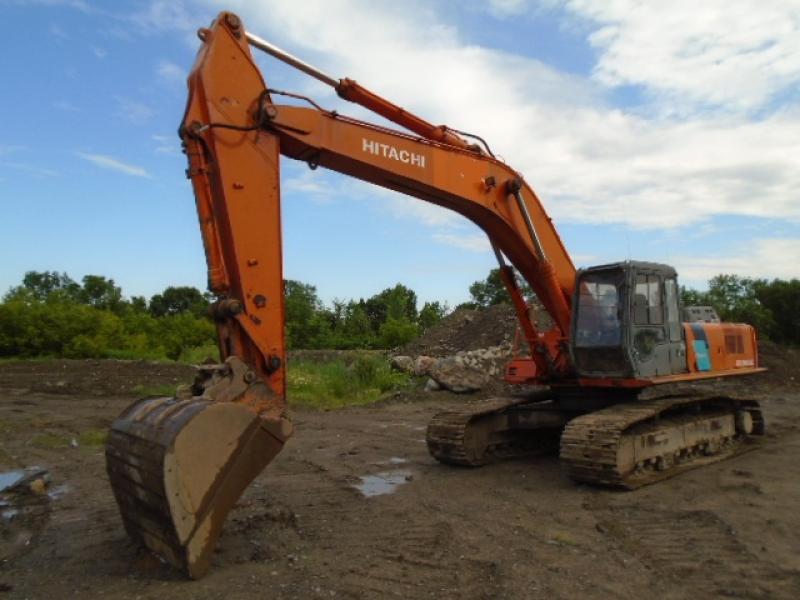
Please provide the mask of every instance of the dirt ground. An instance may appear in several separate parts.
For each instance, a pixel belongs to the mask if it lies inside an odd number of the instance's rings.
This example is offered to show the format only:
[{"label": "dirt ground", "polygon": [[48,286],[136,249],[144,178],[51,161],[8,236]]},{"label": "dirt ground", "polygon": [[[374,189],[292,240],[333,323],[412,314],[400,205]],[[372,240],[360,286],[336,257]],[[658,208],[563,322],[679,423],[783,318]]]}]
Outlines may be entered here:
[{"label": "dirt ground", "polygon": [[[468,398],[435,393],[364,408],[327,412],[293,411],[297,432],[280,456],[257,479],[228,518],[210,574],[200,581],[190,582],[129,541],[124,532],[106,479],[102,447],[95,438],[133,398],[136,385],[175,384],[191,377],[188,368],[132,362],[54,361],[0,364],[0,470],[38,465],[49,469],[51,497],[39,497],[29,513],[1,520],[4,559],[0,564],[0,598],[453,598],[799,598],[800,586],[800,386],[786,378],[757,376],[735,383],[710,385],[752,395],[763,402],[769,434],[757,450],[634,492],[611,491],[573,484],[562,474],[556,456],[538,457],[471,470],[440,466],[428,456],[424,441],[426,422],[437,411]],[[366,497],[357,487],[368,476],[368,492],[396,485],[394,492]],[[788,374],[797,370],[794,356],[779,366]]]}]

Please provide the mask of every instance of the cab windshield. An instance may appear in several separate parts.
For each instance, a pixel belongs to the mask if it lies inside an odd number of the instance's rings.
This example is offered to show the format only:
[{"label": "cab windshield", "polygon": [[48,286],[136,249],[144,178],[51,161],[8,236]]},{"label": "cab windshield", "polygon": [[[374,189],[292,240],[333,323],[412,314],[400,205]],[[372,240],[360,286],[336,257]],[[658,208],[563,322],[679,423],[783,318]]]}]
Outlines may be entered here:
[{"label": "cab windshield", "polygon": [[581,280],[579,287],[579,294],[575,335],[575,347],[607,347],[620,346],[622,341],[622,326],[621,322],[622,310],[618,285],[618,273],[598,273],[585,275]]}]

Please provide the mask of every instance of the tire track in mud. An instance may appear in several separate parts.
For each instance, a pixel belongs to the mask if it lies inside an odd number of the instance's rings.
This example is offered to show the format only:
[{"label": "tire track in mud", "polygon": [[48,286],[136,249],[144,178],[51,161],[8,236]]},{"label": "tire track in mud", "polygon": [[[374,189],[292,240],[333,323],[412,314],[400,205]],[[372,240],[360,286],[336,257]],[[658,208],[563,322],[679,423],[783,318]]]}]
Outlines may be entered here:
[{"label": "tire track in mud", "polygon": [[390,523],[387,527],[385,513],[374,519],[369,516],[352,523],[337,534],[339,555],[349,566],[345,572],[340,573],[339,588],[347,597],[356,598],[497,598],[496,567],[491,563],[455,555],[451,550],[456,544],[451,526],[443,521],[426,526],[409,522],[407,514],[398,512],[390,517]]},{"label": "tire track in mud", "polygon": [[[319,586],[335,591],[337,598],[367,599],[412,598],[497,598],[499,579],[495,563],[475,559],[460,543],[458,532],[446,521],[415,514],[416,510],[427,512],[423,505],[408,511],[406,499],[400,500],[403,490],[367,499],[354,488],[359,479],[354,473],[375,471],[375,465],[341,463],[329,466],[301,456],[290,456],[283,467],[292,467],[289,472],[274,473],[272,493],[280,493],[279,487],[288,492],[289,479],[293,491],[282,498],[296,512],[296,526],[302,537],[302,550],[316,564],[325,564],[324,582],[317,579]],[[303,490],[302,496],[296,493],[297,488]]]},{"label": "tire track in mud", "polygon": [[634,507],[611,507],[607,510],[595,512],[599,529],[606,532],[620,543],[623,549],[640,560],[657,573],[671,579],[673,583],[685,588],[690,597],[733,597],[766,599],[776,598],[775,591],[780,591],[780,597],[793,598],[800,597],[800,572],[783,568],[760,559],[738,539],[736,531],[714,512],[705,510],[657,510]]}]

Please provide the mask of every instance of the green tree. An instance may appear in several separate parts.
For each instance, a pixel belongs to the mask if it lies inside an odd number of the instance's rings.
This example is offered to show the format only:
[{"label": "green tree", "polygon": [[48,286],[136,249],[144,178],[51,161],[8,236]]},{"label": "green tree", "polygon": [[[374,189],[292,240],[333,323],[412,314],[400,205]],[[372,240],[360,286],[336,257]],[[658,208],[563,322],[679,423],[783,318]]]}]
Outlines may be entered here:
[{"label": "green tree", "polygon": [[114,279],[109,279],[103,276],[93,275],[85,275],[82,280],[83,284],[79,293],[79,298],[81,303],[103,310],[109,310],[116,313],[120,311],[123,305],[121,288],[115,285]]},{"label": "green tree", "polygon": [[134,296],[130,298],[129,304],[130,308],[135,312],[143,312],[147,311],[148,306],[147,299],[143,296]]},{"label": "green tree", "polygon": [[379,343],[382,348],[392,348],[406,344],[415,338],[419,335],[419,329],[417,325],[405,318],[401,319],[389,318],[386,322],[381,325],[379,332]]},{"label": "green tree", "polygon": [[319,348],[330,333],[330,323],[324,316],[322,303],[317,295],[316,287],[308,284],[293,280],[284,280],[286,333],[289,348]]},{"label": "green tree", "polygon": [[417,298],[415,292],[403,285],[398,283],[394,287],[385,289],[364,302],[364,309],[375,332],[379,332],[382,325],[389,319],[402,320],[413,323],[417,320]]},{"label": "green tree", "polygon": [[800,280],[794,279],[788,281],[776,279],[771,282],[761,281],[756,284],[755,289],[756,297],[765,310],[769,311],[773,324],[768,336],[776,342],[794,344],[800,344]]},{"label": "green tree", "polygon": [[22,299],[35,300],[43,302],[51,298],[79,301],[81,286],[64,273],[46,271],[42,272],[29,271],[25,273],[21,285],[11,289],[5,296],[5,300]]},{"label": "green tree", "polygon": [[[493,305],[505,303],[511,303],[511,299],[502,280],[499,268],[495,268],[490,271],[485,280],[474,282],[469,288],[471,299],[471,303],[465,303],[465,307],[474,304],[476,308],[485,308]],[[516,280],[524,297],[529,300],[533,298],[533,292],[523,278],[515,271]]]},{"label": "green tree", "polygon": [[189,312],[199,317],[208,315],[209,301],[206,295],[196,288],[189,286],[168,286],[162,293],[152,296],[149,305],[149,309],[152,314],[157,317],[169,315],[176,315],[185,312]]},{"label": "green tree", "polygon": [[359,303],[351,301],[345,306],[344,313],[344,317],[339,331],[342,339],[340,346],[344,341],[344,347],[358,347],[365,348],[374,345],[375,341],[375,335],[363,303]]},{"label": "green tree", "polygon": [[766,281],[729,274],[720,274],[709,280],[709,290],[704,292],[685,288],[681,288],[681,298],[683,306],[702,305],[709,305],[713,307],[722,321],[747,323],[754,326],[761,337],[774,338],[776,331],[776,324],[773,312],[759,297],[759,291],[769,287]]},{"label": "green tree", "polygon": [[716,276],[709,281],[709,289],[706,296],[711,305],[715,307],[722,321],[750,323],[763,335],[769,336],[774,327],[774,321],[772,313],[761,304],[756,294],[757,288],[762,287],[766,281],[732,275],[721,274]]},{"label": "green tree", "polygon": [[444,317],[447,312],[447,307],[446,302],[444,305],[437,301],[432,302],[426,302],[419,312],[418,323],[420,327],[423,331],[436,324]]},{"label": "green tree", "polygon": [[710,301],[705,292],[701,292],[697,290],[680,286],[681,305],[684,307],[691,306],[706,306],[710,304]]}]

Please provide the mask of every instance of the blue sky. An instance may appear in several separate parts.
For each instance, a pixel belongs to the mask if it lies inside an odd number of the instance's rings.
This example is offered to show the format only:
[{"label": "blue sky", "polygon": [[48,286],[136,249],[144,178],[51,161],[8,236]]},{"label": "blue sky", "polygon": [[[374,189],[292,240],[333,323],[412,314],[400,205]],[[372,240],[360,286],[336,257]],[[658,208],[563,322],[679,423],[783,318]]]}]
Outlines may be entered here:
[{"label": "blue sky", "polygon": [[[684,283],[701,288],[709,277],[721,272],[764,277],[799,277],[800,264],[800,5],[794,2],[655,3],[499,0],[488,2],[357,2],[176,1],[0,0],[0,15],[9,26],[2,39],[0,155],[0,290],[17,284],[26,270],[64,270],[77,279],[88,273],[112,276],[128,295],[153,295],[172,283],[205,287],[205,266],[193,202],[176,133],[185,100],[185,78],[199,43],[193,33],[225,7],[240,13],[246,27],[338,77],[348,76],[432,121],[479,133],[536,188],[577,264],[585,266],[630,258],[674,263]],[[452,305],[467,299],[470,282],[483,278],[495,262],[481,231],[454,213],[287,160],[283,162],[285,276],[315,284],[323,300],[368,296],[400,281],[416,290],[422,300],[446,300]],[[367,119],[364,111],[339,99],[327,88],[266,57],[257,58],[270,85],[314,95],[323,105]]]}]

